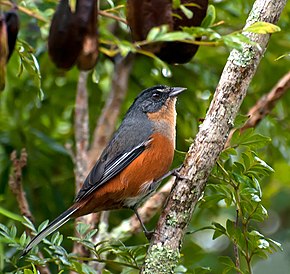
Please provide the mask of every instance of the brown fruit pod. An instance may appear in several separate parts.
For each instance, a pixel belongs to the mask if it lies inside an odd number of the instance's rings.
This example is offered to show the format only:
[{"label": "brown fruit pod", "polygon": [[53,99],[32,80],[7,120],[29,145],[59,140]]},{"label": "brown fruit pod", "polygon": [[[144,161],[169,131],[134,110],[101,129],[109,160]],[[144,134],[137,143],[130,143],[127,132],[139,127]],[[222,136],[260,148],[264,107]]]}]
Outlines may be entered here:
[{"label": "brown fruit pod", "polygon": [[[127,0],[127,21],[129,26],[131,30],[132,37],[134,41],[140,41],[145,40],[150,30],[154,27],[164,25],[168,25],[170,30],[173,30],[172,5],[171,0]],[[162,43],[156,43],[149,46],[142,47],[145,49],[155,53],[159,51]]]},{"label": "brown fruit pod", "polygon": [[6,69],[6,65],[9,52],[8,48],[8,44],[7,29],[5,20],[4,16],[0,16],[0,91],[4,90],[5,86]]},{"label": "brown fruit pod", "polygon": [[76,16],[79,23],[80,21],[81,28],[84,35],[82,43],[82,48],[78,57],[77,61],[77,65],[80,70],[88,70],[92,69],[95,65],[97,61],[98,53],[98,39],[97,26],[98,4],[98,0],[78,0],[76,8]]},{"label": "brown fruit pod", "polygon": [[[193,57],[196,53],[199,47],[198,45],[180,42],[165,42],[162,46],[160,50],[157,55],[160,59],[170,64],[174,63],[178,63],[180,64],[189,62]],[[174,31],[180,31],[182,27],[187,27],[200,26],[202,22],[206,15],[208,4],[208,0],[181,0],[181,4],[197,4],[193,6],[187,6],[187,8],[193,12],[193,17],[190,19],[187,18],[183,12],[179,9],[172,11],[178,16],[174,16]],[[197,42],[201,40],[200,38],[196,38]]]},{"label": "brown fruit pod", "polygon": [[54,15],[51,23],[48,41],[48,51],[51,58],[57,67],[65,69],[69,69],[75,64],[78,57],[82,48],[82,42],[84,36],[74,14],[71,10],[69,3],[69,0],[61,0]]},{"label": "brown fruit pod", "polygon": [[7,62],[8,62],[14,50],[18,34],[20,24],[18,15],[16,9],[15,11],[14,9],[9,11],[4,14],[6,25],[8,40],[8,48],[9,54],[8,52]]},{"label": "brown fruit pod", "polygon": [[[172,10],[172,1],[160,0],[161,1],[147,0],[127,0],[127,20],[132,32],[132,37],[134,41],[138,41],[145,40],[151,28],[166,24],[168,25],[171,31],[180,31],[182,27],[187,26],[185,27],[199,26],[206,15],[208,4],[208,0],[180,0],[181,4],[196,4],[192,6],[188,5],[186,7],[193,12],[193,17],[189,20],[180,9]],[[156,54],[159,58],[168,63],[186,63],[194,56],[199,46],[197,45],[179,42],[166,42],[162,43],[156,43],[143,49],[149,50]]]}]

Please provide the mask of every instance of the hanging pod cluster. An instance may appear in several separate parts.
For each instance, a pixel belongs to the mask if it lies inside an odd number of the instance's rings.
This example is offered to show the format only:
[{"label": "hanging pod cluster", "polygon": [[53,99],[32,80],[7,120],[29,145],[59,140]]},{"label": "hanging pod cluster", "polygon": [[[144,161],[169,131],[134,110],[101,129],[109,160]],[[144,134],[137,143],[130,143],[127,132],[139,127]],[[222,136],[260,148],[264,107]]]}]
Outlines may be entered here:
[{"label": "hanging pod cluster", "polygon": [[[191,27],[200,26],[201,22],[205,18],[208,5],[208,0],[180,0],[180,4],[184,6],[192,12],[193,16],[189,19],[180,8],[174,9],[173,7],[172,0],[127,0],[127,20],[132,33],[132,37],[134,41],[140,41],[145,40],[150,30],[154,27],[165,25],[169,26],[169,31],[178,31],[182,30],[182,27]],[[170,64],[181,63],[185,63],[189,62],[198,50],[198,45],[181,42],[160,42],[149,46],[145,46],[144,49],[151,51],[164,61]],[[200,38],[195,39],[200,41]]]},{"label": "hanging pod cluster", "polygon": [[5,87],[6,64],[7,64],[14,50],[17,37],[19,29],[19,18],[16,10],[15,9],[11,9],[0,16],[0,90],[2,91]]},{"label": "hanging pod cluster", "polygon": [[95,65],[97,60],[98,54],[97,20],[98,6],[98,0],[76,0],[75,7],[70,6],[69,0],[60,0],[60,2],[53,17],[50,28],[48,43],[48,51],[51,58],[57,67],[64,69],[69,69],[76,64],[80,70],[91,70]]}]

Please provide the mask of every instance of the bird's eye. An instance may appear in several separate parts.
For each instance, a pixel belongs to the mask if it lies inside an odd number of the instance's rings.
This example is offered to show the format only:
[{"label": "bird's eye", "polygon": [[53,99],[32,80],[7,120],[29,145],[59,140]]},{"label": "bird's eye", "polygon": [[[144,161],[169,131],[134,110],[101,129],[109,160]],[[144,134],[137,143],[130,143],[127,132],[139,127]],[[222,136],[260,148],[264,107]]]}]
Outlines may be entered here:
[{"label": "bird's eye", "polygon": [[157,92],[152,95],[153,99],[158,100],[161,98],[161,94],[159,92],[157,93]]}]

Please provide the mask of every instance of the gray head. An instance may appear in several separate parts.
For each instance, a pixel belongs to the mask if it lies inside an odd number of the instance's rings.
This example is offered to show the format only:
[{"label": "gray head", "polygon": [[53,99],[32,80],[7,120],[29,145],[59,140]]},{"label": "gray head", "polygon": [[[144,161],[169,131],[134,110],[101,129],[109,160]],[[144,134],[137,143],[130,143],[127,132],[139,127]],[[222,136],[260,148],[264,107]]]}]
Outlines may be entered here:
[{"label": "gray head", "polygon": [[141,92],[136,98],[134,102],[128,111],[128,114],[137,111],[139,112],[140,110],[145,113],[153,113],[157,112],[162,109],[162,107],[166,105],[169,101],[173,100],[175,101],[176,96],[186,89],[187,88],[175,87],[170,87],[162,85],[158,85],[147,89]]}]

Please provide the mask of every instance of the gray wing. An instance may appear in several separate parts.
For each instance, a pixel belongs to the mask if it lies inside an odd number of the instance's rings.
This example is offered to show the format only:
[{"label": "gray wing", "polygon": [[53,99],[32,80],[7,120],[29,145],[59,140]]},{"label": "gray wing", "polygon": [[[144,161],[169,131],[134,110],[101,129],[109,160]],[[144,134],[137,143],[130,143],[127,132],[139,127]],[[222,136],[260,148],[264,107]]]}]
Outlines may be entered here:
[{"label": "gray wing", "polygon": [[144,151],[151,141],[150,137],[151,133],[151,128],[146,129],[146,125],[143,125],[142,131],[137,134],[133,134],[132,138],[129,141],[125,133],[129,130],[133,130],[137,133],[135,124],[134,123],[130,125],[122,125],[116,133],[113,138],[109,144],[105,149],[99,159],[90,172],[86,179],[75,200],[77,202],[87,197],[97,189],[103,185],[119,173],[125,168]]}]

